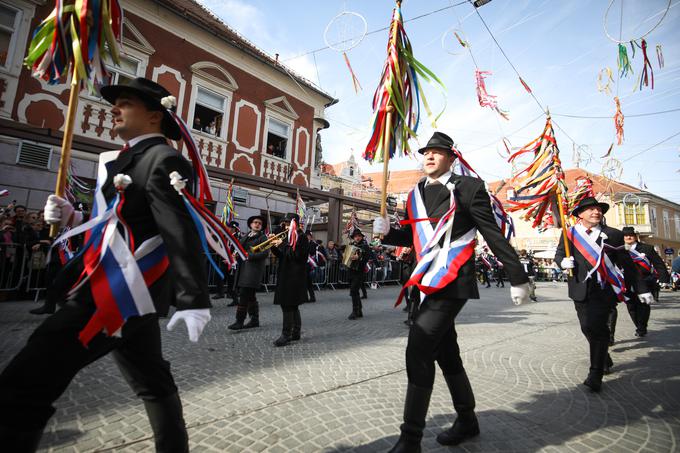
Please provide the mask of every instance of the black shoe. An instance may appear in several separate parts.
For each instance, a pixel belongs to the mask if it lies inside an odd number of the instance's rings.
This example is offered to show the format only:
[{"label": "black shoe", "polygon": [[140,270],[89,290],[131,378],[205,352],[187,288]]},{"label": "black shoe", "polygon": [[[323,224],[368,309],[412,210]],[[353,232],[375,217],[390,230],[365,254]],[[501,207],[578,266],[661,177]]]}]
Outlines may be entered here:
[{"label": "black shoe", "polygon": [[485,286],[487,287],[485,288],[489,288],[492,286],[489,284]]},{"label": "black shoe", "polygon": [[235,322],[228,326],[228,329],[233,330],[240,330],[244,329],[244,325],[242,320],[236,320]]},{"label": "black shoe", "polygon": [[260,327],[259,320],[257,317],[251,317],[249,321],[245,324],[243,326],[244,329],[247,329]]},{"label": "black shoe", "polygon": [[612,360],[610,355],[608,353],[607,358],[605,364],[604,370],[604,374],[607,375],[611,373],[611,369],[614,365],[613,360]]},{"label": "black shoe", "polygon": [[363,295],[362,294],[361,299],[367,299],[367,295]]},{"label": "black shoe", "polygon": [[280,347],[288,345],[292,340],[292,338],[293,337],[282,334],[279,338],[275,340],[273,344],[277,347]]},{"label": "black shoe", "polygon": [[231,307],[239,305],[237,301],[232,301],[231,303],[227,304],[227,307]]},{"label": "black shoe", "polygon": [[350,320],[354,320],[358,319],[357,311],[355,310],[354,309],[350,315],[349,315],[347,319]]},{"label": "black shoe", "polygon": [[636,336],[641,337],[645,337],[647,334],[647,329],[638,329],[636,332]]},{"label": "black shoe", "polygon": [[592,392],[597,393],[601,391],[602,381],[602,377],[598,374],[591,371],[586,379],[582,384],[589,387]]},{"label": "black shoe", "polygon": [[317,301],[315,297],[311,298],[309,298],[308,302],[313,303]]},{"label": "black shoe", "polygon": [[439,434],[435,440],[442,445],[457,445],[468,439],[478,436],[480,432],[478,422],[476,417],[473,412],[472,414],[467,416],[468,420],[463,422],[460,415],[456,420],[451,428]]},{"label": "black shoe", "polygon": [[44,305],[38,308],[29,311],[30,314],[39,315],[47,314],[51,314],[55,313],[55,307],[53,306],[49,307],[47,306],[49,305],[45,304]]},{"label": "black shoe", "polygon": [[403,436],[400,436],[396,444],[390,449],[388,453],[421,453],[421,447],[420,442],[410,441],[403,438]]},{"label": "black shoe", "polygon": [[409,319],[408,319],[404,321],[404,325],[405,324],[410,327],[413,325],[413,321]]},{"label": "black shoe", "polygon": [[535,296],[533,296],[529,298],[534,302],[537,302],[537,297]]},{"label": "black shoe", "polygon": [[225,297],[224,294],[218,294],[220,293],[214,295],[213,294],[212,299],[215,300],[221,299]]},{"label": "black shoe", "polygon": [[363,318],[363,315],[362,308],[359,308],[357,313],[357,317],[359,318]]}]

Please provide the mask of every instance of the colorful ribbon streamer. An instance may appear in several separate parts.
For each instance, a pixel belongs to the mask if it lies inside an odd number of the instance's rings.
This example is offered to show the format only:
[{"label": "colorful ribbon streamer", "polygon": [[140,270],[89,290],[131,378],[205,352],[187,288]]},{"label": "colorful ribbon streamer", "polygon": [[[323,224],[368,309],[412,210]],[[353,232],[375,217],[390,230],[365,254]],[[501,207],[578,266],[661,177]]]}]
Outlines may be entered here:
[{"label": "colorful ribbon streamer", "polygon": [[622,145],[624,138],[624,129],[623,131],[624,123],[624,116],[622,112],[619,98],[615,97],[614,99],[616,107],[616,111],[614,117],[613,116],[616,130],[617,144]]},{"label": "colorful ribbon streamer", "polygon": [[496,100],[497,96],[488,93],[485,84],[484,79],[493,74],[489,71],[482,71],[475,69],[476,88],[479,104],[483,107],[488,107],[494,110],[505,119],[509,121],[509,116],[507,111],[502,110],[499,108]]},{"label": "colorful ribbon streamer", "polygon": [[534,160],[516,175],[511,182],[515,187],[515,197],[507,200],[510,206],[506,211],[511,212],[527,210],[523,216],[525,220],[533,219],[532,227],[536,228],[547,222],[546,226],[554,224],[552,215],[544,219],[546,212],[557,213],[556,196],[559,192],[563,201],[566,200],[567,187],[565,181],[564,174],[559,157],[559,153],[550,117],[548,117],[542,134],[511,156],[508,161],[512,162],[521,155],[528,153],[534,153]]},{"label": "colorful ribbon streamer", "polygon": [[352,80],[355,92],[356,93],[358,93],[362,88],[356,75],[351,65],[347,55],[346,52],[342,52],[346,64],[349,70]]},{"label": "colorful ribbon streamer", "polygon": [[[374,116],[371,136],[362,156],[369,163],[382,162],[386,152],[391,158],[399,150],[400,155],[408,155],[410,151],[408,140],[415,137],[420,119],[420,99],[422,94],[423,105],[434,126],[441,112],[434,119],[421,87],[420,78],[428,81],[435,80],[441,87],[445,87],[438,77],[413,57],[411,44],[404,29],[400,5],[398,1],[393,12],[387,49],[387,58],[385,62],[379,84],[374,94],[373,101]],[[393,108],[392,121],[389,128],[387,123],[388,107]]]},{"label": "colorful ribbon streamer", "polygon": [[656,47],[656,51],[659,67],[659,68],[663,68],[665,63],[661,44],[657,44]]},{"label": "colorful ribbon streamer", "polygon": [[597,83],[597,87],[599,92],[603,92],[608,95],[611,95],[612,91],[611,89],[611,85],[614,81],[613,78],[613,74],[611,68],[607,67],[601,69],[598,74]]},{"label": "colorful ribbon streamer", "polygon": [[524,81],[522,77],[519,77],[519,79],[521,83],[527,92],[530,94],[532,93],[532,91],[528,84]]},{"label": "colorful ribbon streamer", "polygon": [[[619,73],[621,77],[627,77],[629,73],[632,74],[633,70],[628,57],[626,46],[620,43],[618,45],[618,59],[617,61]],[[634,46],[633,49],[634,52]]]},{"label": "colorful ribbon streamer", "polygon": [[118,45],[122,35],[123,12],[118,0],[77,0],[74,4],[64,5],[64,0],[57,0],[54,9],[46,19],[35,29],[24,64],[32,70],[34,75],[52,84],[60,84],[62,76],[70,70],[74,75],[76,81],[84,82],[91,93],[95,92],[94,84],[104,82],[108,74],[104,63],[107,53],[115,64],[120,64],[120,55]]},{"label": "colorful ribbon streamer", "polygon": [[643,85],[645,86],[649,86],[649,81],[651,78],[651,89],[654,89],[654,78],[653,69],[648,57],[647,52],[647,41],[643,38],[640,46],[642,50],[643,56],[643,69],[641,73],[639,89],[641,90]]}]

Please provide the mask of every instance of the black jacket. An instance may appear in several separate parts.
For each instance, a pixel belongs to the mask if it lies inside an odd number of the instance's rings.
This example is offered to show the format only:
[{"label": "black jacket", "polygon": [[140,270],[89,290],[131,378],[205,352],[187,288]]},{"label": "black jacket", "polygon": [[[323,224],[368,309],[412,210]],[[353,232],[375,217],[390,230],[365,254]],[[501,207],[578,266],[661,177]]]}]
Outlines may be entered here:
[{"label": "black jacket", "polygon": [[[490,199],[481,179],[453,174],[449,180],[455,184],[454,195],[457,203],[451,239],[455,240],[463,235],[472,228],[476,227],[479,233],[483,236],[492,252],[505,266],[505,271],[512,285],[517,285],[528,282],[528,278],[524,271],[516,253],[499,229],[490,206]],[[457,279],[435,294],[439,297],[466,299],[478,299],[479,295],[475,273],[475,258],[474,253],[460,268]],[[429,217],[438,217],[448,209],[450,200],[450,191],[445,189],[434,199],[425,199],[425,207]],[[391,229],[388,235],[384,237],[383,242],[387,244],[409,246],[413,245],[413,232],[411,226],[407,225],[397,229]],[[423,195],[425,180],[418,182],[417,188]]]},{"label": "black jacket", "polygon": [[[187,161],[161,137],[154,137],[142,141],[119,155],[117,159],[107,164],[107,178],[102,188],[105,199],[109,203],[114,197],[116,192],[112,182],[114,176],[118,174],[128,174],[133,182],[125,190],[125,200],[122,210],[122,216],[132,231],[136,248],[152,236],[160,234],[166,249],[169,261],[168,270],[149,289],[156,311],[161,315],[166,315],[170,304],[175,305],[179,310],[210,308],[207,280],[207,264],[196,227],[181,197],[170,184],[170,173],[177,170],[184,178],[191,179],[193,170]],[[58,278],[60,291],[68,291],[83,268],[82,258],[68,263]],[[77,292],[76,299],[91,302],[90,287],[86,284]]]},{"label": "black jacket", "polygon": [[[606,286],[603,292],[600,288],[597,277],[593,274],[590,279],[586,280],[586,276],[592,267],[586,259],[574,246],[571,239],[569,245],[571,254],[574,258],[575,267],[573,271],[573,276],[568,278],[568,289],[569,297],[575,301],[583,301],[594,296],[601,298],[608,302],[616,302],[616,296],[610,285]],[[626,287],[629,289],[634,288],[638,294],[649,292],[648,288],[633,262],[628,251],[623,248],[623,235],[621,231],[601,224],[601,231],[607,236],[606,243],[614,247],[621,247],[615,250],[605,248],[605,252],[613,263],[623,270]],[[559,266],[565,255],[564,236],[562,234],[554,260]],[[597,241],[599,245],[603,240],[601,236]]]},{"label": "black jacket", "polygon": [[248,258],[244,261],[240,261],[237,271],[236,284],[237,288],[252,288],[257,289],[260,287],[266,264],[266,259],[269,254],[268,250],[257,253],[252,253],[250,248],[267,240],[265,233],[261,231],[252,237],[248,234],[242,235],[241,242],[242,246],[248,253]]},{"label": "black jacket", "polygon": [[274,305],[295,306],[309,301],[306,284],[308,271],[307,262],[309,255],[309,241],[302,230],[298,228],[298,237],[295,250],[288,244],[287,237],[282,244],[271,249],[273,254],[278,258],[277,281],[274,298]]},{"label": "black jacket", "polygon": [[[670,283],[670,276],[667,267],[652,245],[640,242],[637,242],[636,249],[639,253],[642,253],[647,257],[658,274],[658,280],[662,283]],[[638,269],[647,283],[656,285],[656,278],[651,274],[638,267]]]}]

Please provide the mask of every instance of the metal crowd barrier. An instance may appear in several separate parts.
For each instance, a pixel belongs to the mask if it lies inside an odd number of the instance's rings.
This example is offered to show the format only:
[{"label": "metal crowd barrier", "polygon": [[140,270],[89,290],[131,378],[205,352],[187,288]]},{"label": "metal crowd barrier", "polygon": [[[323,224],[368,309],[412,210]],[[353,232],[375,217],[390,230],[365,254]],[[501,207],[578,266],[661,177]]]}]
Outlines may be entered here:
[{"label": "metal crowd barrier", "polygon": [[25,248],[22,244],[14,243],[2,243],[0,246],[0,292],[8,292],[18,290],[25,281],[26,269],[26,263],[28,256]]}]

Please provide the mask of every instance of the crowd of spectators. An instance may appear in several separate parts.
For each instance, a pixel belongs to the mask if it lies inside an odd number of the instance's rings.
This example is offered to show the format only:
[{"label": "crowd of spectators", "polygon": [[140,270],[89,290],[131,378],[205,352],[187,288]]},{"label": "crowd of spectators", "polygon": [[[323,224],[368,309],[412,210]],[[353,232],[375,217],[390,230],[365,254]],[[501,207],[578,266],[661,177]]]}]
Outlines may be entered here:
[{"label": "crowd of spectators", "polygon": [[46,266],[46,258],[52,241],[49,236],[49,227],[44,220],[42,211],[28,211],[25,206],[12,203],[0,209],[0,288],[0,297],[9,300],[26,297],[28,288],[44,288],[44,270]]}]

